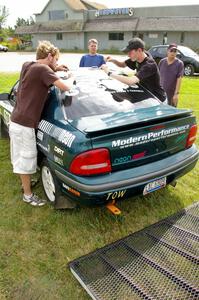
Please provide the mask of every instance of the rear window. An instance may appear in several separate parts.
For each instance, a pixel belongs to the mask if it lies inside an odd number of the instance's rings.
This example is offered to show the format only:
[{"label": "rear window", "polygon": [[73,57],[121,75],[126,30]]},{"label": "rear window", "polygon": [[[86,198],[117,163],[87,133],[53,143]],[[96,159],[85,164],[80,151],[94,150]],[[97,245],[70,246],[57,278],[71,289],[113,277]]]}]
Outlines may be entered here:
[{"label": "rear window", "polygon": [[192,57],[197,56],[197,53],[196,53],[191,49],[187,47],[183,46],[178,46],[178,48],[182,53],[183,55]]},{"label": "rear window", "polygon": [[167,47],[159,47],[158,49],[157,47],[157,52],[162,55],[165,56],[167,55]]},{"label": "rear window", "polygon": [[102,70],[86,70],[82,75],[82,71],[76,75],[76,84],[71,91],[60,94],[60,98],[64,112],[65,118],[69,120],[74,120],[83,117],[98,115],[135,110],[139,108],[145,108],[153,106],[160,105],[161,102],[154,97],[151,93],[139,85],[135,85],[130,87],[116,80],[108,78]]}]

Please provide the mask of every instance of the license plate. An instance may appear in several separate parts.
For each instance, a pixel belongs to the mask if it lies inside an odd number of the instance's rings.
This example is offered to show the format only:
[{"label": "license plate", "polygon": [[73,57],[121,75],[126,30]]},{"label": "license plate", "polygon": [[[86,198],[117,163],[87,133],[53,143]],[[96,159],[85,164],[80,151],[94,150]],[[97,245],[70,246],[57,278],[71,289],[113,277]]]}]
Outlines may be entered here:
[{"label": "license plate", "polygon": [[164,177],[159,179],[158,179],[149,183],[145,186],[143,191],[143,195],[145,195],[149,193],[153,192],[166,186],[166,177]]}]

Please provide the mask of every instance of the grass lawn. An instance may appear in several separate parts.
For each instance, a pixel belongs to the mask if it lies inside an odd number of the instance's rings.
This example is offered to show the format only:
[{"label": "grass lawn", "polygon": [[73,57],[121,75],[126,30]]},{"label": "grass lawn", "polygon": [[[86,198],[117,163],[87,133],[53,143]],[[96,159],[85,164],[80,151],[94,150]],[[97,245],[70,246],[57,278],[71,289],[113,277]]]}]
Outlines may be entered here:
[{"label": "grass lawn", "polygon": [[[116,217],[110,214],[104,207],[90,208],[83,208],[70,211],[66,210],[56,211],[49,205],[39,208],[35,208],[22,202],[22,195],[18,178],[12,172],[9,156],[9,141],[5,139],[0,139],[0,208],[1,212],[0,221],[0,299],[30,300],[56,300],[85,300],[90,298],[73,276],[66,264],[76,258],[141,229],[166,217],[189,205],[195,201],[199,201],[199,165],[191,172],[179,180],[175,188],[170,186],[144,197],[134,197],[118,204],[122,211],[122,216]],[[199,124],[199,76],[190,78],[183,78],[179,104],[180,107],[193,109]],[[18,74],[0,74],[0,92],[6,92],[18,78]],[[41,186],[39,184],[35,189],[36,193],[44,196]]]}]

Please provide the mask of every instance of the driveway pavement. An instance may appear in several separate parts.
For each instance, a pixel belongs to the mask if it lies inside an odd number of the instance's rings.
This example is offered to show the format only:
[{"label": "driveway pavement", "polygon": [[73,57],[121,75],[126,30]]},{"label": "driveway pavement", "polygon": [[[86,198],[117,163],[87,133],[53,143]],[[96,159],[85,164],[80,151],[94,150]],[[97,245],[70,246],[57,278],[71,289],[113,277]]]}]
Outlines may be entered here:
[{"label": "driveway pavement", "polygon": [[[31,61],[36,59],[35,54],[35,52],[11,52],[3,53],[1,51],[0,56],[0,71],[7,72],[13,72],[20,71],[21,69],[22,64],[27,61]],[[70,68],[71,69],[77,68],[82,54],[72,54],[68,53],[70,54],[61,54],[59,62],[61,64],[67,64]]]},{"label": "driveway pavement", "polygon": [[[22,64],[27,61],[31,61],[36,59],[35,54],[35,52],[9,52],[3,53],[5,52],[0,52],[0,72],[13,72],[20,71],[21,69]],[[79,65],[80,57],[84,54],[64,53],[60,55],[59,63],[62,64],[66,64],[71,70],[76,69]],[[114,55],[112,56],[117,58],[123,60],[124,58],[125,57]]]}]

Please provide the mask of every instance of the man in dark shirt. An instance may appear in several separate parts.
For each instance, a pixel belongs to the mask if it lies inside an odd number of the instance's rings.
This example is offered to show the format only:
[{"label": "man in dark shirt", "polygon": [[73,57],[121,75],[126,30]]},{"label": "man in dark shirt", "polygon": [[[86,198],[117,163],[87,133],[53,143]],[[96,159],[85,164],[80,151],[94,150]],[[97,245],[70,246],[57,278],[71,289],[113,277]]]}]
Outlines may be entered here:
[{"label": "man in dark shirt", "polygon": [[71,74],[66,81],[61,80],[54,72],[58,70],[67,70],[67,67],[63,66],[57,66],[57,61],[59,57],[59,50],[47,40],[39,43],[36,55],[36,61],[24,63],[20,75],[20,81],[17,93],[17,101],[11,116],[11,120],[9,128],[11,151],[11,159],[14,173],[19,174],[22,184],[24,190],[23,201],[34,206],[41,206],[45,204],[45,200],[39,199],[36,195],[32,193],[31,186],[31,174],[36,173],[37,161],[37,153],[35,131],[38,125],[45,102],[47,98],[48,90],[51,85],[54,85],[64,91],[70,90],[73,84],[74,78]]},{"label": "man in dark shirt", "polygon": [[129,59],[122,62],[119,61],[110,57],[111,56],[107,57],[106,61],[111,62],[115,64],[120,67],[124,67],[128,66],[131,69],[136,70],[135,76],[128,77],[121,75],[119,75],[109,71],[108,67],[104,64],[101,68],[112,78],[116,79],[125,84],[130,85],[134,84],[139,83],[146,88],[162,102],[166,102],[166,94],[161,85],[160,84],[160,76],[158,68],[155,62],[152,58],[148,56],[144,49],[145,46],[143,41],[139,38],[134,38],[129,41],[127,46],[123,50],[123,52],[128,53]]}]

